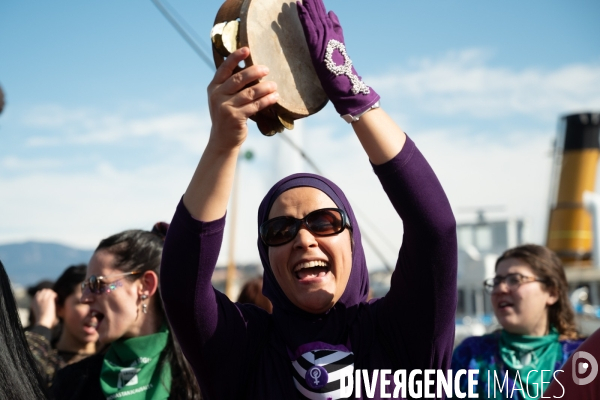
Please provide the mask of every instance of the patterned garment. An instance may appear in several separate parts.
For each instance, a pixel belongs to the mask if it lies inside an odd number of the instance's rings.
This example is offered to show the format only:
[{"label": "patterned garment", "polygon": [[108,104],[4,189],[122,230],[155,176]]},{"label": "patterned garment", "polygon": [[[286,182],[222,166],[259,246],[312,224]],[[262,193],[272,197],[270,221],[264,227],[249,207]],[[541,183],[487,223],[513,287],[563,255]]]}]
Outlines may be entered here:
[{"label": "patterned garment", "polygon": [[[471,337],[466,339],[455,349],[452,359],[452,370],[456,371],[460,369],[477,369],[481,372],[477,377],[477,386],[475,392],[479,394],[480,399],[496,398],[500,399],[523,400],[523,395],[516,390],[511,394],[513,387],[520,388],[519,384],[515,384],[515,371],[508,371],[500,355],[499,343],[501,335],[501,329],[490,334],[479,337]],[[565,340],[558,341],[562,347],[562,357],[555,364],[552,373],[560,368],[585,339]],[[494,378],[491,372],[489,383],[487,371],[496,371],[502,371],[498,379],[501,386],[506,378],[504,385],[510,389],[500,392],[496,384],[496,397],[493,390]],[[468,386],[467,377],[462,377],[460,387],[463,393],[467,392]],[[537,395],[538,399],[542,394],[540,390]],[[546,375],[551,378],[551,374]]]},{"label": "patterned garment", "polygon": [[333,400],[342,398],[341,391],[341,379],[352,375],[354,371],[354,354],[342,345],[333,346],[322,343],[316,342],[314,346],[310,344],[303,346],[304,347],[318,347],[305,352],[292,360],[294,371],[293,375],[294,385],[300,393],[302,398],[314,400]]},{"label": "patterned garment", "polygon": [[46,383],[50,388],[57,371],[63,368],[68,364],[78,362],[89,355],[82,355],[77,353],[60,351],[53,347],[50,340],[50,330],[46,328],[43,330],[37,327],[32,330],[25,333],[30,349]]}]

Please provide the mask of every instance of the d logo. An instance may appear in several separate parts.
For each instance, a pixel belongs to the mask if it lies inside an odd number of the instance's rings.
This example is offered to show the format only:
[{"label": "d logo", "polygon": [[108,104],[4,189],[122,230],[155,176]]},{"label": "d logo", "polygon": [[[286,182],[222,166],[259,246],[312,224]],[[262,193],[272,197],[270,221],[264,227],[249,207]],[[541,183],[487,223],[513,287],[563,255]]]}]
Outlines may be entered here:
[{"label": "d logo", "polygon": [[[584,351],[579,351],[574,354],[572,364],[573,369],[572,371],[573,381],[578,385],[586,385],[593,381],[598,374],[598,365],[597,361],[591,354]],[[580,375],[584,375],[589,369],[591,371],[586,378],[579,378]],[[583,359],[587,361],[581,361],[580,359]]]}]

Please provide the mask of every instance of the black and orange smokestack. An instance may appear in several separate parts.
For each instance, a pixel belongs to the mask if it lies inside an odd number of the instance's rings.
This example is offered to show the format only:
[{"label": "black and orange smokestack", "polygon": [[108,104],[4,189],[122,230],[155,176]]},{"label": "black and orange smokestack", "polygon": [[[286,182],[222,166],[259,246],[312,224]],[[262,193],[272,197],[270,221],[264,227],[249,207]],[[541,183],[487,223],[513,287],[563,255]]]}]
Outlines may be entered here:
[{"label": "black and orange smokestack", "polygon": [[592,249],[592,223],[590,215],[585,209],[583,203],[583,191],[594,191],[598,161],[600,156],[600,113],[583,113],[564,116],[562,125],[564,129],[560,131],[557,141],[557,156],[561,158],[559,174],[555,174],[558,178],[558,189],[552,203],[548,228],[547,246],[556,252],[563,261],[568,264],[590,264]]}]

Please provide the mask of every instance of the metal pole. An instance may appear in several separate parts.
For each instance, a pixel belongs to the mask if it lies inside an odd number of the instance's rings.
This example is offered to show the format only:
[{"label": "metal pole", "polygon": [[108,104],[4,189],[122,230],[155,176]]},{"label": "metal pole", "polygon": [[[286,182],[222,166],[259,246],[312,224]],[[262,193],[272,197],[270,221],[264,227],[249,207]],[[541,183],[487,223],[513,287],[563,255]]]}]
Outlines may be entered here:
[{"label": "metal pole", "polygon": [[[183,38],[192,48],[197,54],[206,64],[210,69],[214,71],[216,69],[213,61],[198,44],[196,40],[181,26],[177,19],[184,21],[180,16],[176,16],[175,10],[170,11],[162,4],[160,0],[152,0],[155,5],[163,15],[172,25]],[[190,32],[194,32],[188,25],[187,27]]]}]

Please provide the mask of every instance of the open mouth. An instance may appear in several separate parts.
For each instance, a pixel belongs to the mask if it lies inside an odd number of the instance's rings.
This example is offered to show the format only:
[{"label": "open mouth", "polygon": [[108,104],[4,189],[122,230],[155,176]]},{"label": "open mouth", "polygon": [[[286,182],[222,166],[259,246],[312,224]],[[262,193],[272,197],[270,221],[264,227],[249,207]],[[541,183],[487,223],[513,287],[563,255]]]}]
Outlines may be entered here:
[{"label": "open mouth", "polygon": [[509,307],[511,307],[514,305],[511,303],[506,301],[502,301],[498,303],[498,308],[501,309],[505,309]]},{"label": "open mouth", "polygon": [[319,278],[324,277],[330,271],[330,267],[328,263],[324,261],[318,260],[316,261],[302,262],[295,266],[294,273],[297,279],[302,280],[314,278]]},{"label": "open mouth", "polygon": [[98,311],[93,310],[91,311],[90,312],[90,318],[84,325],[91,328],[97,329],[101,322],[104,318],[104,314],[98,312]]}]

